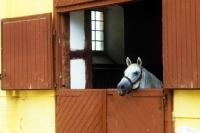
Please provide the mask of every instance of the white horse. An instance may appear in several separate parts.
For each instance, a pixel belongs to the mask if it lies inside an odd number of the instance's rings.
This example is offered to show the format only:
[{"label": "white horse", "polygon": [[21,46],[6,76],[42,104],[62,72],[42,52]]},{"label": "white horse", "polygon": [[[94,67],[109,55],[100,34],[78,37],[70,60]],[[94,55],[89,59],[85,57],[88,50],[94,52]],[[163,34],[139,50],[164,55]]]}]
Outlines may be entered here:
[{"label": "white horse", "polygon": [[120,82],[119,82],[117,86],[118,92],[118,93],[120,96],[124,96],[126,93],[130,93],[132,89],[137,89],[142,88],[140,89],[149,88],[162,88],[163,86],[161,81],[157,79],[154,75],[149,72],[144,68],[142,66],[142,61],[138,56],[137,63],[132,64],[130,59],[127,56],[126,61],[126,63],[128,67],[127,68],[124,73],[124,75]]}]

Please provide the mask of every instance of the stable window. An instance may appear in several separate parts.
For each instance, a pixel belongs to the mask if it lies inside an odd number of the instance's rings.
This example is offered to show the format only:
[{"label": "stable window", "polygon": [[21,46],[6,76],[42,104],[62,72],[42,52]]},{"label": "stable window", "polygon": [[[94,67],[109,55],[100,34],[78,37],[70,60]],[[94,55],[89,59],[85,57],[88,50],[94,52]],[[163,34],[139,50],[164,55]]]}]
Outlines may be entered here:
[{"label": "stable window", "polygon": [[91,11],[91,24],[92,40],[92,50],[95,51],[104,51],[105,47],[104,49],[104,15],[102,11]]}]

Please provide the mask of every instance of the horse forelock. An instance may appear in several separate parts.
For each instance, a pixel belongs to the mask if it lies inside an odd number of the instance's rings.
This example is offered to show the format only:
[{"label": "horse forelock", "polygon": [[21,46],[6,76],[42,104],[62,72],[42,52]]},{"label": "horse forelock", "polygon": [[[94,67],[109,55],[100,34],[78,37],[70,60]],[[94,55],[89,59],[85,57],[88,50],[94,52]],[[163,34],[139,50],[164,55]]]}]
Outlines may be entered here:
[{"label": "horse forelock", "polygon": [[125,71],[125,76],[126,76],[137,71],[137,72],[141,72],[141,66],[140,66],[137,64],[131,64],[130,67],[129,65]]}]

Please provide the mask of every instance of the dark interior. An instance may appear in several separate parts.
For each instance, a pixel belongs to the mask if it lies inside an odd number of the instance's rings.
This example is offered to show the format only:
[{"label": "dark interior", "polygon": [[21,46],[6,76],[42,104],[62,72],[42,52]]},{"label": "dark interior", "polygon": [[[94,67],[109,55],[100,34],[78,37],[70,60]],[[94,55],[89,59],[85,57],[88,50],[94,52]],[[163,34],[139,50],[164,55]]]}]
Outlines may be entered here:
[{"label": "dark interior", "polygon": [[[123,4],[119,5],[124,8],[124,39],[125,49],[124,53],[125,57],[124,58],[128,57],[133,61],[131,62],[136,62],[138,56],[141,58],[143,63],[142,66],[155,75],[158,79],[163,80],[162,54],[162,0],[144,0],[142,1],[136,2]],[[93,88],[116,88],[117,84],[121,79],[126,68],[125,61],[124,64],[93,64]]]}]

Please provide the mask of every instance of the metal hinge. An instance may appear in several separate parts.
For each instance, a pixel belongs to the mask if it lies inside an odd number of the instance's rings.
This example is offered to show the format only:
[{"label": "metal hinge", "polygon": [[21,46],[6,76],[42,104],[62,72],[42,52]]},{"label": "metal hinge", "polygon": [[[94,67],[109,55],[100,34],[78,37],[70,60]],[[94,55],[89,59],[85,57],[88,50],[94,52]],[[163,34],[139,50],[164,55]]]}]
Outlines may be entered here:
[{"label": "metal hinge", "polygon": [[54,83],[53,87],[54,85],[54,88],[57,88],[57,83]]},{"label": "metal hinge", "polygon": [[167,103],[168,105],[167,100],[167,94],[165,93],[163,97],[164,107],[164,108],[167,112]]},{"label": "metal hinge", "polygon": [[6,70],[4,69],[2,74],[0,74],[0,80],[1,80],[6,77]]},{"label": "metal hinge", "polygon": [[54,40],[56,37],[56,30],[53,30],[53,34],[52,32],[53,36]]}]

